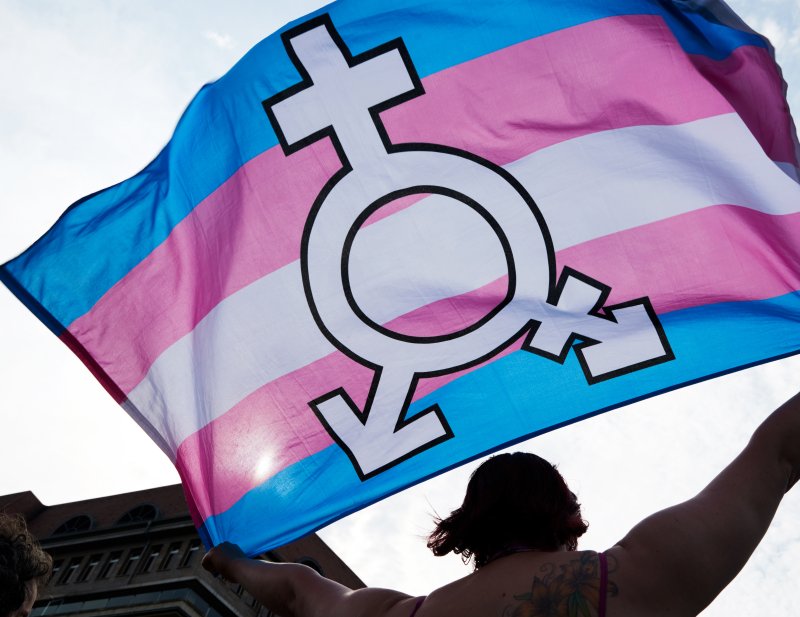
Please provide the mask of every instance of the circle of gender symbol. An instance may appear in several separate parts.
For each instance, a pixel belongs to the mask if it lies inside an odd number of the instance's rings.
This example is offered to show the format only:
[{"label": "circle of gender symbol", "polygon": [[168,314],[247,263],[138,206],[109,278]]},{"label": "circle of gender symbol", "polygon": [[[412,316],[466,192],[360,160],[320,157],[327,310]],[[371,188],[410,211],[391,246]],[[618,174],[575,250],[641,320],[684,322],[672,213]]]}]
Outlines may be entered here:
[{"label": "circle of gender symbol", "polygon": [[[410,367],[409,384],[413,374],[428,374],[464,366],[492,352],[519,333],[531,317],[517,310],[512,297],[538,297],[545,301],[549,287],[548,252],[537,219],[532,215],[530,204],[516,188],[492,168],[453,154],[430,151],[406,151],[393,153],[383,157],[391,167],[391,174],[376,181],[370,169],[356,168],[338,181],[320,203],[309,229],[306,253],[306,266],[309,289],[318,316],[330,334],[351,353],[367,364],[384,367]],[[416,340],[412,337],[393,336],[385,329],[377,328],[356,309],[342,265],[348,263],[348,255],[343,253],[358,226],[357,221],[388,193],[396,193],[409,186],[439,188],[445,193],[459,193],[474,207],[483,209],[506,249],[510,267],[507,299],[475,327],[449,335]]]}]

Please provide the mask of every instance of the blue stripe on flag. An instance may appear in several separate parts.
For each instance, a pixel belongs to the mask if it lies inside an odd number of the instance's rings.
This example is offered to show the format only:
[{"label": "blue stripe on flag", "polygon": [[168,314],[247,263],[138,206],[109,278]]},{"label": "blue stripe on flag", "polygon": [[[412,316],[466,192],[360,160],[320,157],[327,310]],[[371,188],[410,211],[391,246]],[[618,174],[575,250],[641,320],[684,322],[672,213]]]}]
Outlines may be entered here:
[{"label": "blue stripe on flag", "polygon": [[[172,139],[151,164],[133,178],[83,199],[65,212],[57,224],[24,254],[5,265],[8,271],[35,300],[48,308],[51,314],[48,325],[56,334],[90,309],[98,299],[169,236],[171,231],[193,208],[229,178],[243,164],[278,143],[261,107],[261,101],[300,81],[278,37],[272,36],[259,43],[227,75],[201,89],[184,113]],[[483,0],[397,0],[388,11],[383,3],[366,0],[346,0],[317,12],[327,11],[354,54],[402,36],[421,78],[524,40],[605,17],[632,14],[662,15],[686,51],[720,59],[741,45],[765,47],[762,37],[723,26],[698,14],[683,14],[667,1],[625,0],[586,0],[575,3],[542,3],[533,11],[532,3],[513,0],[490,2]],[[45,274],[48,280],[44,290],[41,279]]]},{"label": "blue stripe on flag", "polygon": [[[493,451],[590,416],[695,382],[797,353],[800,337],[797,316],[800,312],[800,291],[767,300],[720,304],[681,310],[660,317],[677,360],[588,386],[573,352],[563,366],[520,350],[443,387],[412,405],[412,412],[438,401],[457,438],[445,442],[361,483],[345,453],[335,444],[287,468],[247,494],[225,512],[207,520],[203,532],[217,542],[222,538],[239,544],[251,555],[284,544],[380,499],[465,462]],[[288,486],[292,492],[292,500],[284,498]],[[258,543],[267,535],[271,538],[267,545]],[[502,414],[493,414],[492,409],[502,409]],[[297,512],[306,516],[298,521]]]}]

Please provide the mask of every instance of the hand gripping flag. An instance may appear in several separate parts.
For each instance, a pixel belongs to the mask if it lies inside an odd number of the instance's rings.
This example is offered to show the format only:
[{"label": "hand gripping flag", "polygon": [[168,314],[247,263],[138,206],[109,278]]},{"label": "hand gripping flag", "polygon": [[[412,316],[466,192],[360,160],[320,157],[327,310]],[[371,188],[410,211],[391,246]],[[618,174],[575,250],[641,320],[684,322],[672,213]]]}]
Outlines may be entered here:
[{"label": "hand gripping flag", "polygon": [[376,500],[472,458],[551,429],[681,385],[800,351],[800,194],[797,140],[770,45],[717,1],[577,0],[573,2],[445,0],[341,0],[263,40],[220,80],[203,88],[190,104],[167,147],[139,175],[75,203],[37,243],[0,269],[3,282],[83,360],[107,389],[177,465],[197,525],[207,544],[233,540],[252,553],[278,546]]}]

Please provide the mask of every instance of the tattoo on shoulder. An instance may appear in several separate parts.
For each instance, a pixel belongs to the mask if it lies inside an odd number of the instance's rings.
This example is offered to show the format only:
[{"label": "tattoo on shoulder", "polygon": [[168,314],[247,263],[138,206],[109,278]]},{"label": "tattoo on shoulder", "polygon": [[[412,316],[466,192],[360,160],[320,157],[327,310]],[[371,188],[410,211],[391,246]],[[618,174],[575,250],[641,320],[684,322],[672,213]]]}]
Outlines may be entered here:
[{"label": "tattoo on shoulder", "polygon": [[[600,595],[600,573],[599,558],[596,553],[584,552],[577,558],[562,564],[547,563],[540,567],[540,575],[534,575],[529,592],[513,596],[516,602],[507,606],[503,612],[503,617],[593,617],[597,615]],[[605,592],[607,596],[617,596],[619,587],[611,580],[611,575],[617,568],[616,560],[610,556],[606,556],[609,575]]]}]

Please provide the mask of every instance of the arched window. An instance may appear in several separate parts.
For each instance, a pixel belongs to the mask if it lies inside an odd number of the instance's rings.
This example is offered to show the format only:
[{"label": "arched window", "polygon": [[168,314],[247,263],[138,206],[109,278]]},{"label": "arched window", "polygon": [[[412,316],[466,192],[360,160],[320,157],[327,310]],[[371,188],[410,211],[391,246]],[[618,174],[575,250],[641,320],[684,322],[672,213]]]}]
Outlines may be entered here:
[{"label": "arched window", "polygon": [[87,515],[79,515],[69,519],[60,525],[53,533],[53,535],[59,535],[87,531],[93,527],[93,520]]},{"label": "arched window", "polygon": [[150,504],[143,504],[133,508],[124,515],[117,521],[116,525],[123,525],[151,521],[156,519],[159,513],[156,507]]}]

